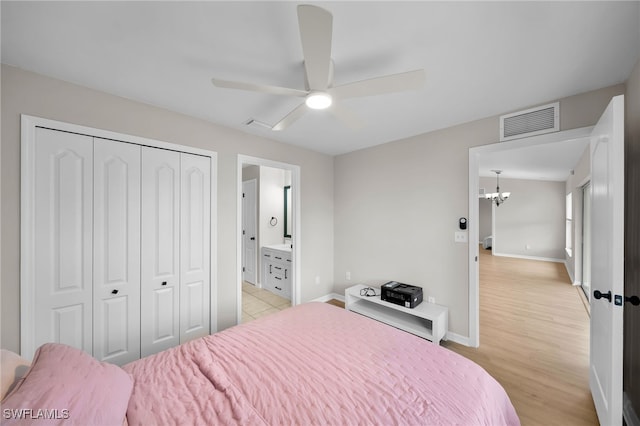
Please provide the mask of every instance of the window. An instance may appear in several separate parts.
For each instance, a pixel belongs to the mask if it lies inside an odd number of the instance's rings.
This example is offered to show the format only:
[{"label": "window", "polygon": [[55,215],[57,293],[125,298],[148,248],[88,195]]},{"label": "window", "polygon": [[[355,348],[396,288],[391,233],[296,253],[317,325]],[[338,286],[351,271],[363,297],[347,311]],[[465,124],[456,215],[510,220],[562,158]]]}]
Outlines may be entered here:
[{"label": "window", "polygon": [[565,249],[568,255],[572,257],[572,206],[572,193],[566,194],[566,209],[565,218],[566,216],[565,232],[566,236],[565,241]]}]

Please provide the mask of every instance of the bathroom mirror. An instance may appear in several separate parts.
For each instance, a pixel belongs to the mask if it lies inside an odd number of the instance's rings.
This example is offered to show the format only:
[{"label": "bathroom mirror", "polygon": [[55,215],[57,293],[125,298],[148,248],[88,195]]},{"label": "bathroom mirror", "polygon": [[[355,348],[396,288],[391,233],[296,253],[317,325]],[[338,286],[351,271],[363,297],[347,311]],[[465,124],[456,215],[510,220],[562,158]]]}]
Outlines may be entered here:
[{"label": "bathroom mirror", "polygon": [[291,186],[284,186],[284,238],[291,238],[291,190],[290,192]]}]

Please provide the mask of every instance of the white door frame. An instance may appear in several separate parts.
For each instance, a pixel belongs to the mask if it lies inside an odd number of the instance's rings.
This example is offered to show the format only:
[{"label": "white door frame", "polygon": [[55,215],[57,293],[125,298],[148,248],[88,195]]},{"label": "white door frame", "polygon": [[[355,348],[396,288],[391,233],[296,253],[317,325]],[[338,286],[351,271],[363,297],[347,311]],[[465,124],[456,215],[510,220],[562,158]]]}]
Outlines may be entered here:
[{"label": "white door frame", "polygon": [[[237,324],[242,324],[242,168],[243,164],[271,167],[287,170],[291,172],[291,192],[293,209],[292,224],[293,233],[291,238],[293,247],[292,250],[292,285],[291,304],[294,306],[300,303],[301,263],[301,255],[300,244],[301,240],[300,187],[300,166],[256,157],[239,154],[237,162],[237,218],[236,222],[237,226],[237,255],[236,253],[237,263],[236,273],[237,279]],[[257,247],[258,252],[261,249]]]},{"label": "white door frame", "polygon": [[[468,345],[472,347],[479,347],[479,280],[478,257],[479,225],[478,191],[479,185],[479,164],[481,156],[498,152],[526,147],[586,138],[590,136],[593,126],[540,135],[506,142],[496,143],[475,147],[469,149],[469,171],[468,175],[469,183],[469,219],[468,223],[469,235],[468,241],[469,271],[469,334]],[[495,239],[492,244],[495,246]]]}]

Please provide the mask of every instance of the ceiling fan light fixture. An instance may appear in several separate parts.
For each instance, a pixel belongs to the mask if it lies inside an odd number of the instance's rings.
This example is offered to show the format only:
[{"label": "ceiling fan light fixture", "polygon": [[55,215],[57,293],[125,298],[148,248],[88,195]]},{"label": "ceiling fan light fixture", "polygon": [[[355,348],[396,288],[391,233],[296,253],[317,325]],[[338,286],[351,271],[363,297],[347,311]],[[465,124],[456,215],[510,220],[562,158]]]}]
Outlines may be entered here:
[{"label": "ceiling fan light fixture", "polygon": [[306,97],[305,102],[308,107],[312,109],[319,109],[319,110],[328,108],[332,103],[332,96],[325,92],[312,92]]}]

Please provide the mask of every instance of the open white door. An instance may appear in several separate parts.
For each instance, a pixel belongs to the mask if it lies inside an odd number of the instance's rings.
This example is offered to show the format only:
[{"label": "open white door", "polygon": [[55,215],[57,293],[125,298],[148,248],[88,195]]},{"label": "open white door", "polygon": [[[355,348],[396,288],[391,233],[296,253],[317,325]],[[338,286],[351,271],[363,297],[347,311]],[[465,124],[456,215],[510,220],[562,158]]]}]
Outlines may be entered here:
[{"label": "open white door", "polygon": [[242,238],[243,260],[243,280],[255,285],[257,282],[256,266],[257,262],[257,242],[256,238],[257,230],[256,222],[257,214],[256,210],[257,198],[257,181],[253,179],[242,183],[243,192],[242,207],[242,219],[243,233]]},{"label": "open white door", "polygon": [[591,279],[592,298],[591,303],[590,364],[590,386],[600,424],[605,425],[622,425],[623,337],[624,266],[623,262],[624,244],[624,96],[618,96],[613,98],[592,132],[591,143],[591,177],[592,199],[591,234],[592,238],[591,257],[592,270]]}]

